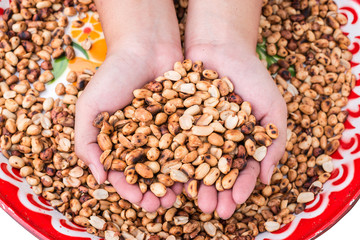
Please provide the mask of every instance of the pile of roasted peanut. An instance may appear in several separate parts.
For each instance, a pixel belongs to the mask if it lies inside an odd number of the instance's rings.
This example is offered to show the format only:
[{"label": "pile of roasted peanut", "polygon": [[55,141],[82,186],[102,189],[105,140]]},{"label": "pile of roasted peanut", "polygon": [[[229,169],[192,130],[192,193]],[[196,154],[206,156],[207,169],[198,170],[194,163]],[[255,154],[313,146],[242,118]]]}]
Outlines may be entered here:
[{"label": "pile of roasted peanut", "polygon": [[239,173],[246,165],[246,160],[248,156],[258,161],[262,161],[266,155],[267,149],[278,136],[278,131],[275,125],[270,123],[265,128],[257,124],[255,116],[251,114],[251,105],[235,93],[233,85],[227,77],[219,78],[218,73],[212,70],[204,69],[202,62],[198,61],[185,60],[174,64],[174,70],[165,73],[140,89],[133,90],[134,98],[131,105],[117,111],[111,116],[106,112],[100,113],[94,121],[94,126],[101,129],[97,139],[99,145],[103,153],[100,159],[106,171],[110,169],[124,172],[127,183],[134,184],[138,182],[140,188],[143,193],[150,189],[156,196],[161,197],[166,194],[166,187],[170,187],[176,182],[186,183],[193,178],[189,185],[188,192],[192,197],[197,197],[197,180],[202,180],[205,185],[211,185],[215,184],[218,191],[232,188]]},{"label": "pile of roasted peanut", "polygon": [[[336,4],[332,0],[276,1],[263,0],[263,5],[258,42],[265,43],[268,56],[278,55],[279,59],[268,67],[288,106],[288,126],[286,152],[275,170],[269,187],[258,183],[250,198],[240,206],[229,220],[220,220],[216,213],[208,214],[200,212],[196,201],[182,194],[178,196],[173,207],[169,209],[160,208],[156,213],[145,213],[141,208],[122,199],[108,182],[99,186],[85,164],[74,154],[74,117],[76,100],[92,77],[94,73],[88,70],[80,73],[70,72],[67,77],[69,85],[58,84],[56,93],[65,97],[57,99],[40,97],[48,81],[53,79],[51,59],[66,55],[69,59],[74,57],[70,36],[64,33],[69,23],[68,17],[75,16],[79,25],[88,10],[97,11],[92,0],[67,0],[59,1],[24,0],[11,2],[10,8],[5,10],[0,25],[0,122],[1,130],[0,145],[3,155],[7,157],[11,166],[20,169],[20,173],[32,187],[35,193],[41,195],[70,220],[87,228],[88,232],[110,240],[125,239],[194,239],[198,240],[213,239],[252,239],[261,232],[278,230],[281,225],[291,222],[322,189],[323,185],[331,175],[333,168],[330,155],[338,148],[347,115],[342,109],[346,104],[351,90],[355,85],[355,78],[351,73],[350,62],[352,55],[347,49],[350,42],[339,28],[347,22],[346,16],[338,13]],[[185,28],[187,0],[175,1],[181,34]],[[115,157],[112,161],[103,159],[106,168],[127,168],[119,162],[115,150]],[[126,120],[125,109],[122,116],[120,111],[107,119],[110,124],[115,118]],[[160,129],[161,136],[176,129]],[[194,115],[192,121],[193,128],[200,119]],[[166,107],[169,112],[173,111],[176,102]],[[87,49],[92,47],[88,41],[82,45]],[[122,130],[114,126],[114,130],[126,136]],[[177,145],[173,138],[169,151]],[[158,121],[164,121],[165,114],[160,114]],[[160,82],[164,90],[168,79]],[[172,115],[165,112],[169,124]],[[109,131],[110,126],[104,126],[101,131]],[[295,74],[291,76],[289,68],[294,68]],[[187,151],[192,153],[192,148],[186,144]],[[141,105],[141,99],[134,104]],[[132,144],[132,139],[125,137]]]}]

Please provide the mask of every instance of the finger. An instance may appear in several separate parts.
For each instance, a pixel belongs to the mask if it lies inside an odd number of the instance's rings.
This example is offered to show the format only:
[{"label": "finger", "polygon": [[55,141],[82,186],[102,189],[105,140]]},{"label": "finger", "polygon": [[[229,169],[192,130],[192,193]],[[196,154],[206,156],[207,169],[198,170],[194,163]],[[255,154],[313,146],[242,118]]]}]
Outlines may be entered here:
[{"label": "finger", "polygon": [[219,192],[218,195],[218,203],[216,208],[217,214],[218,212],[219,217],[225,220],[231,217],[236,209],[236,204],[233,199],[231,190],[224,190],[226,191]]},{"label": "finger", "polygon": [[[107,178],[107,172],[105,172],[103,164],[100,161],[100,156],[102,152],[97,143],[90,143],[85,145],[84,144],[85,151],[87,148],[87,157],[84,157],[88,160],[84,162],[86,163],[90,169],[97,182],[100,184],[104,183]],[[80,159],[85,159],[81,157],[80,157]]]},{"label": "finger", "polygon": [[168,208],[172,207],[176,199],[176,195],[172,189],[168,188],[167,187],[167,191],[165,195],[166,196],[164,196],[160,198],[160,202],[161,206],[167,209]]},{"label": "finger", "polygon": [[140,206],[148,212],[155,212],[160,206],[160,202],[159,198],[154,195],[151,191],[147,191],[144,195],[142,201],[141,200]]},{"label": "finger", "polygon": [[132,203],[139,204],[143,198],[143,194],[142,194],[138,185],[129,184],[126,180],[123,172],[111,171],[110,171],[108,175],[108,178],[120,196],[125,199]]},{"label": "finger", "polygon": [[203,212],[208,214],[213,212],[215,209],[217,205],[217,191],[214,186],[208,186],[203,183],[202,182],[199,189],[198,198],[198,203],[199,207]]},{"label": "finger", "polygon": [[262,183],[269,184],[275,167],[285,152],[286,140],[287,123],[286,108],[284,110],[279,103],[279,111],[274,111],[278,113],[276,114],[268,115],[262,119],[261,123],[265,128],[269,123],[273,123],[278,129],[279,135],[267,149],[267,153],[265,157],[261,163],[261,168],[259,177]]},{"label": "finger", "polygon": [[183,189],[183,184],[178,182],[176,182],[171,188],[173,192],[174,192],[176,196],[181,194]]},{"label": "finger", "polygon": [[266,156],[265,157],[260,164],[261,164],[261,168],[259,177],[262,183],[266,184],[266,185],[270,184],[270,181],[273,174],[274,169],[283,155],[285,150],[285,145],[280,142],[276,140],[270,147],[268,147]]},{"label": "finger", "polygon": [[102,152],[97,143],[98,129],[92,126],[92,120],[95,119],[97,113],[95,108],[89,108],[89,105],[85,104],[80,100],[76,107],[75,135],[75,151],[77,156],[88,165],[97,182],[101,184],[106,181],[107,175],[103,166],[100,161],[100,156]]},{"label": "finger", "polygon": [[233,199],[236,204],[241,204],[245,202],[250,195],[254,188],[256,184],[257,177],[259,174],[260,170],[260,166],[258,162],[252,159],[249,159],[245,169],[241,170],[238,177],[233,187],[232,191],[232,195]]}]

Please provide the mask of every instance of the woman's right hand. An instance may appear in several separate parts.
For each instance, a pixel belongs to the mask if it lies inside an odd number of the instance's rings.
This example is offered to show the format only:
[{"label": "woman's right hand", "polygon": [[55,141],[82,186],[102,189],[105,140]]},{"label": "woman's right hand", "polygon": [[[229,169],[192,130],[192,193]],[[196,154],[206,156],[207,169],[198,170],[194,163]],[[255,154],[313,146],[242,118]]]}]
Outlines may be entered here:
[{"label": "woman's right hand", "polygon": [[[92,125],[93,121],[98,113],[106,111],[111,114],[131,103],[133,96],[133,90],[140,88],[148,82],[154,79],[160,74],[167,70],[171,69],[172,66],[167,64],[181,59],[175,55],[170,57],[168,53],[166,58],[160,57],[157,62],[155,57],[149,54],[148,61],[143,55],[127,50],[115,54],[109,55],[85,89],[78,101],[76,107],[76,115],[75,140],[76,154],[87,164],[98,183],[102,183],[107,179],[107,175],[99,159],[102,152],[97,143],[97,137],[99,130]],[[170,189],[167,194],[159,200],[150,192],[142,194],[138,186],[129,184],[125,180],[124,174],[121,172],[109,171],[108,180],[113,184],[120,196],[132,202],[140,205],[149,211],[155,210],[161,205],[165,207],[170,207],[175,200],[175,193]]]},{"label": "woman's right hand", "polygon": [[143,87],[147,82],[152,81],[158,76],[173,68],[173,62],[181,61],[183,57],[181,48],[180,37],[173,1],[156,0],[150,2],[146,0],[135,1],[131,0],[97,0],[96,2],[107,44],[108,51],[106,59],[82,93],[76,105],[75,136],[75,150],[80,159],[87,164],[98,183],[103,183],[106,179],[110,181],[121,197],[142,207],[149,212],[156,211],[160,205],[166,208],[171,207],[176,199],[176,195],[181,192],[183,186],[175,185],[174,190],[169,189],[164,197],[158,199],[150,190],[143,195],[137,184],[132,185],[127,183],[122,172],[109,171],[108,177],[100,160],[100,156],[102,152],[97,143],[97,137],[99,130],[92,125],[93,121],[98,114],[105,111],[111,114],[131,103],[133,90]]}]

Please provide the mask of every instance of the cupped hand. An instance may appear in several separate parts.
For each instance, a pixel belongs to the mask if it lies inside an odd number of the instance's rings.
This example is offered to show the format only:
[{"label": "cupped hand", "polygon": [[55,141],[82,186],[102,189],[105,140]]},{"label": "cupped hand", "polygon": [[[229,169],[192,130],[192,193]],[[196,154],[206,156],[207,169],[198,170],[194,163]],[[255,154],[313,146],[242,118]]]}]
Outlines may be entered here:
[{"label": "cupped hand", "polygon": [[286,136],[287,107],[274,81],[263,64],[254,53],[242,48],[240,44],[223,45],[219,46],[211,44],[200,44],[188,48],[186,52],[186,58],[203,61],[205,69],[212,69],[217,71],[220,76],[228,76],[234,85],[235,91],[242,99],[251,103],[252,107],[252,113],[264,128],[268,123],[272,123],[276,125],[279,131],[279,136],[268,149],[266,156],[260,163],[252,159],[248,159],[247,166],[240,173],[232,189],[219,192],[212,186],[207,186],[201,183],[198,192],[198,202],[199,208],[207,214],[216,210],[219,216],[224,219],[230,218],[236,208],[236,204],[241,204],[245,202],[255,187],[258,175],[262,183],[266,184],[270,184],[272,174],[275,167],[285,152]]},{"label": "cupped hand", "polygon": [[157,48],[152,48],[148,47],[132,49],[128,47],[108,54],[107,58],[98,70],[81,95],[76,106],[75,136],[75,150],[77,155],[87,164],[98,183],[102,183],[107,179],[111,182],[121,197],[129,201],[142,207],[146,210],[151,212],[156,211],[160,205],[166,208],[171,207],[176,199],[176,195],[181,192],[181,187],[177,186],[173,187],[174,191],[170,188],[164,197],[158,198],[150,191],[143,194],[137,184],[131,185],[126,182],[124,174],[121,172],[110,171],[108,175],[100,161],[100,156],[102,152],[97,143],[97,137],[99,130],[92,125],[93,121],[98,113],[106,111],[111,114],[131,103],[133,97],[132,93],[134,89],[141,88],[145,83],[153,80],[164,72],[172,68],[174,62],[181,61],[182,57],[180,47],[166,47],[162,46]]}]

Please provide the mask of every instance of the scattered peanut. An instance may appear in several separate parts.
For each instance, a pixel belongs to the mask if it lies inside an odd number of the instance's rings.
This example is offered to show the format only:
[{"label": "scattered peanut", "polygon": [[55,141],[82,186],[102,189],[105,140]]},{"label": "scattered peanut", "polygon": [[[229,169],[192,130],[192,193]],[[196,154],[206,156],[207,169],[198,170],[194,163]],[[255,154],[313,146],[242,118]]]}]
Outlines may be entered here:
[{"label": "scattered peanut", "polygon": [[[334,1],[303,1],[299,4],[292,1],[264,1],[263,5],[258,42],[270,56],[280,56],[268,68],[285,100],[288,109],[286,153],[275,170],[269,187],[258,183],[250,198],[243,204],[239,205],[233,217],[221,222],[216,214],[201,213],[196,201],[198,182],[194,179],[187,185],[188,196],[183,194],[177,197],[174,207],[167,210],[161,208],[155,213],[148,213],[121,198],[109,183],[98,185],[85,163],[74,154],[74,112],[77,99],[94,73],[88,70],[81,73],[69,72],[66,79],[75,85],[57,87],[57,93],[64,96],[64,100],[40,97],[48,82],[54,79],[51,60],[64,56],[72,60],[75,56],[71,37],[64,32],[69,17],[77,18],[72,22],[81,27],[86,11],[94,11],[94,19],[99,18],[93,0],[61,1],[12,1],[0,22],[0,76],[1,106],[0,123],[2,127],[0,141],[2,151],[12,167],[20,169],[20,175],[26,179],[35,193],[43,196],[55,208],[77,224],[87,228],[88,232],[109,240],[130,239],[164,239],[168,240],[185,239],[252,239],[263,231],[275,231],[295,218],[295,214],[305,211],[305,203],[312,201],[321,190],[334,168],[330,155],[339,147],[339,140],[345,127],[347,112],[340,110],[347,104],[347,98],[355,84],[355,78],[351,73],[350,62],[352,55],[348,49],[350,41],[338,27],[347,23],[346,17],[338,12]],[[134,161],[129,171],[129,180],[135,181],[140,175],[139,185],[143,192],[152,187],[151,178],[143,178],[135,169],[139,158],[138,151],[125,158],[128,150],[143,149],[140,156],[149,160],[141,163],[139,172],[156,176],[155,191],[160,197],[174,182],[170,175],[185,182],[185,177],[203,180],[212,169],[219,169],[220,175],[214,184],[219,192],[224,190],[223,182],[231,186],[233,173],[245,167],[247,154],[260,161],[264,156],[263,148],[280,135],[271,123],[261,129],[249,120],[253,108],[234,93],[234,86],[227,77],[220,78],[215,71],[203,69],[202,63],[187,60],[174,64],[174,70],[163,75],[171,88],[164,94],[169,103],[164,105],[164,112],[159,115],[155,114],[157,106],[139,106],[136,114],[129,109],[128,114],[135,114],[131,124],[125,120],[124,112],[120,111],[111,116],[102,114],[97,121],[98,126],[107,121],[102,130],[107,135],[113,131],[120,131],[101,146],[105,149],[101,159],[106,169],[126,171],[127,161]],[[152,98],[154,92],[163,92],[161,79],[133,92],[135,97],[143,100]],[[175,0],[181,36],[183,41],[188,0]],[[126,148],[112,152],[115,138]],[[162,140],[163,149],[159,150],[159,139],[168,132],[172,136]],[[80,44],[87,50],[94,46],[87,40]],[[231,159],[232,148],[235,143],[237,154]],[[139,122],[150,121],[150,126],[140,126]],[[292,67],[294,74],[289,73]]]}]

